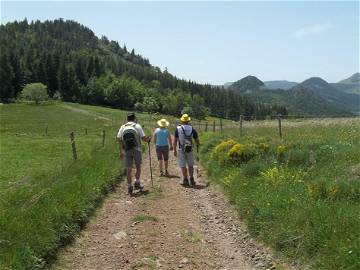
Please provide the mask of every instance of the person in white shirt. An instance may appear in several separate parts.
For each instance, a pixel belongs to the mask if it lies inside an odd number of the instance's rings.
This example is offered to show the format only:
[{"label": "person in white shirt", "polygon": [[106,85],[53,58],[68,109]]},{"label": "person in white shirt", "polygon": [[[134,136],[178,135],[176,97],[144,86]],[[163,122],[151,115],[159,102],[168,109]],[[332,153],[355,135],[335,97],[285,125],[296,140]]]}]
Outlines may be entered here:
[{"label": "person in white shirt", "polygon": [[[192,127],[190,123],[191,119],[188,114],[183,114],[181,118],[180,117],[181,124],[176,128],[175,133],[175,138],[173,147],[174,149],[174,156],[178,156],[178,162],[182,172],[183,178],[183,186],[188,187],[190,186],[195,187],[196,185],[194,178],[194,168],[193,145],[193,139],[194,139],[198,147],[200,144],[196,130]],[[188,175],[190,178],[190,185],[189,180]]]},{"label": "person in white shirt", "polygon": [[141,141],[149,142],[151,138],[146,136],[140,124],[138,124],[134,113],[130,112],[127,116],[127,123],[121,126],[119,130],[117,135],[117,139],[119,142],[119,159],[124,161],[127,173],[128,192],[130,196],[133,194],[132,177],[132,169],[134,162],[136,167],[134,189],[141,189],[143,188],[140,182],[141,166],[142,162],[141,151]]}]

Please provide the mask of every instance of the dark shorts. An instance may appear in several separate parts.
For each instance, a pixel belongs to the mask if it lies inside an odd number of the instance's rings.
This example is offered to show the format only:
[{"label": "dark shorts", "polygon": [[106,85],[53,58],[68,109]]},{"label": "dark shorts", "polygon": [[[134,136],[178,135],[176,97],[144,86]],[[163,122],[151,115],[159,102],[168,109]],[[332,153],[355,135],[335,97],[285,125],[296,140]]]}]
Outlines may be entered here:
[{"label": "dark shorts", "polygon": [[125,151],[124,162],[125,160],[125,166],[128,167],[132,167],[134,162],[135,162],[135,165],[140,165],[142,162],[141,152],[137,150],[133,149],[131,150]]},{"label": "dark shorts", "polygon": [[156,151],[158,160],[161,160],[168,161],[169,157],[169,146],[156,146]]}]

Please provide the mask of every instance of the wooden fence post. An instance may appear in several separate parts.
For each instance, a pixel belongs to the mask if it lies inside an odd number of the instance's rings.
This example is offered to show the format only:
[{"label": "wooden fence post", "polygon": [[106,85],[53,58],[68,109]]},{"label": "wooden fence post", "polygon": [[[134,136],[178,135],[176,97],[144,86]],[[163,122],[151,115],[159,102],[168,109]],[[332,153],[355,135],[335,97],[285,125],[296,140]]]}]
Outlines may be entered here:
[{"label": "wooden fence post", "polygon": [[206,120],[205,125],[205,132],[209,131],[208,130],[208,122]]},{"label": "wooden fence post", "polygon": [[102,147],[106,146],[105,145],[105,130],[102,130]]},{"label": "wooden fence post", "polygon": [[47,137],[48,133],[48,122],[45,127],[45,134]]},{"label": "wooden fence post", "polygon": [[70,135],[70,139],[72,150],[72,152],[74,160],[77,160],[77,156],[76,147],[75,143],[74,132],[71,132]]},{"label": "wooden fence post", "polygon": [[243,122],[242,115],[240,115],[239,120],[240,135],[241,137],[243,134]]},{"label": "wooden fence post", "polygon": [[221,134],[223,131],[223,127],[222,118],[220,118],[220,128]]},{"label": "wooden fence post", "polygon": [[215,119],[213,122],[213,132],[215,132]]},{"label": "wooden fence post", "polygon": [[281,114],[278,114],[278,122],[279,136],[281,140],[282,138],[282,133],[281,118]]}]

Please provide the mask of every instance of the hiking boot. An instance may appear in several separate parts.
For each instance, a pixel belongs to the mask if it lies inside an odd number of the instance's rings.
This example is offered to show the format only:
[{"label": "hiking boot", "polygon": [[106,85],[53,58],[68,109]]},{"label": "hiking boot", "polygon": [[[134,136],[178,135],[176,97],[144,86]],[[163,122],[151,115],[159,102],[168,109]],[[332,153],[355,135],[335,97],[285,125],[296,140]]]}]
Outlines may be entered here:
[{"label": "hiking boot", "polygon": [[191,186],[195,187],[196,185],[196,183],[193,177],[192,178],[191,176],[190,181]]},{"label": "hiking boot", "polygon": [[160,173],[160,177],[166,176],[165,175],[163,171],[162,170]]},{"label": "hiking boot", "polygon": [[134,187],[130,186],[128,188],[128,195],[132,196],[133,194],[133,188]]},{"label": "hiking boot", "polygon": [[135,182],[134,187],[136,190],[142,190],[143,188],[143,187],[140,182]]},{"label": "hiking boot", "polygon": [[189,187],[189,185],[190,187],[189,182],[187,178],[184,178],[183,183],[184,188],[185,187]]},{"label": "hiking boot", "polygon": [[171,175],[169,173],[166,169],[165,174],[165,176],[168,177]]}]

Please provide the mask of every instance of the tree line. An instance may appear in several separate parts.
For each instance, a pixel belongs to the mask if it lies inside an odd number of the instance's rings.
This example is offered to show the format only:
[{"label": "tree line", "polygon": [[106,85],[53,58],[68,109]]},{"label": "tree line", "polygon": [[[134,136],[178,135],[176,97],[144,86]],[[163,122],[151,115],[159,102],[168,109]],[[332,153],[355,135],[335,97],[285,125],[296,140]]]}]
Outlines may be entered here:
[{"label": "tree line", "polygon": [[148,59],[136,53],[134,49],[129,52],[125,44],[121,46],[117,41],[111,41],[105,36],[99,38],[88,28],[76,22],[62,19],[41,22],[35,21],[29,22],[25,20],[0,25],[0,102],[11,102],[16,99],[26,84],[40,82],[47,86],[47,90],[50,97],[60,97],[65,101],[108,106],[124,109],[137,109],[145,111],[158,111],[164,113],[178,115],[184,110],[191,112],[194,116],[201,118],[209,114],[238,120],[239,114],[263,117],[267,115],[287,112],[285,107],[256,102],[233,91],[207,84],[199,84],[195,82],[178,78],[167,71],[151,65]]}]

